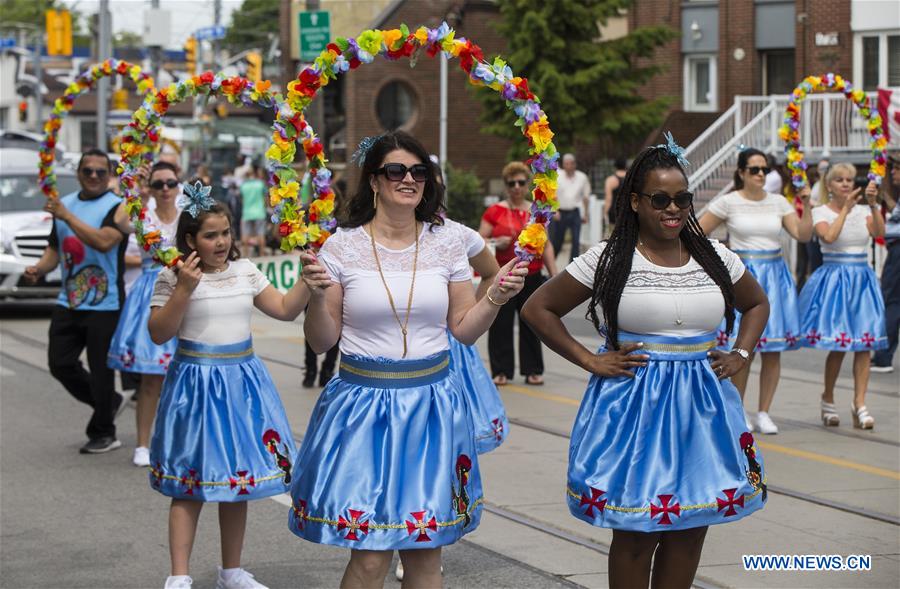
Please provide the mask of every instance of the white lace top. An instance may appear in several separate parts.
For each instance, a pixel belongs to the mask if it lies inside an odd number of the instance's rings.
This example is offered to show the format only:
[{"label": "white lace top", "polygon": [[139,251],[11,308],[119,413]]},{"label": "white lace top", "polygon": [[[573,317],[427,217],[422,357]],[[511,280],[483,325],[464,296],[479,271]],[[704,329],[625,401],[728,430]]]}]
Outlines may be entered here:
[{"label": "white lace top", "polygon": [[[715,331],[724,317],[725,304],[720,288],[699,264],[692,258],[683,267],[671,268],[652,264],[636,250],[633,256],[631,272],[627,280],[618,309],[618,325],[620,330],[643,334],[688,337]],[[593,288],[594,273],[601,254],[607,242],[601,242],[571,262],[566,268],[566,272],[589,288]],[[739,281],[745,270],[744,265],[738,256],[715,240],[710,240],[728,270],[733,283]],[[598,308],[598,315],[602,316],[602,310]]]},{"label": "white lace top", "polygon": [[468,258],[472,258],[478,255],[486,246],[484,238],[476,231],[465,225],[449,219],[444,219],[444,225],[436,230],[458,231],[458,238],[463,244]]},{"label": "white lace top", "polygon": [[[869,243],[870,237],[867,225],[867,221],[871,214],[869,207],[862,205],[856,205],[846,218],[842,230],[835,242],[828,244],[820,239],[822,254],[833,253],[851,253],[856,254],[865,253]],[[839,215],[826,205],[822,205],[812,209],[812,216],[814,225],[824,222],[832,225]]]},{"label": "white lace top", "polygon": [[[369,234],[361,227],[349,229],[340,229],[326,241],[319,253],[319,259],[332,277],[343,289],[343,309],[340,348],[342,353],[366,357],[401,358],[403,351],[403,335],[389,304],[389,300],[376,265]],[[446,331],[449,301],[448,282],[471,281],[471,274],[465,250],[456,231],[438,228],[434,232],[426,222],[419,237],[419,254],[407,335],[408,359],[423,358],[448,349],[449,344]],[[405,318],[413,268],[415,243],[402,250],[392,250],[377,244],[379,257],[385,280],[391,291],[396,309],[401,321]]]},{"label": "white lace top", "polygon": [[[176,213],[173,221],[169,223],[165,223],[158,217],[155,206],[152,208],[148,207],[147,212],[147,221],[145,231],[158,230],[162,232],[164,246],[175,246],[178,222],[182,208],[176,208]],[[145,263],[152,259],[151,254],[141,248],[141,260]]]},{"label": "white lace top", "polygon": [[781,248],[780,240],[783,217],[794,213],[794,209],[783,195],[768,192],[763,200],[757,201],[750,200],[744,197],[736,190],[716,198],[708,206],[708,212],[725,221],[729,236],[729,247],[734,250],[772,250]]},{"label": "white lace top", "polygon": [[[219,273],[204,273],[199,284],[191,295],[189,304],[178,332],[178,338],[217,345],[241,342],[250,337],[250,323],[254,298],[271,284],[263,273],[248,259],[240,259],[230,262],[227,269]],[[174,291],[178,279],[172,269],[166,269],[160,271],[150,303],[151,307],[163,307]]]}]

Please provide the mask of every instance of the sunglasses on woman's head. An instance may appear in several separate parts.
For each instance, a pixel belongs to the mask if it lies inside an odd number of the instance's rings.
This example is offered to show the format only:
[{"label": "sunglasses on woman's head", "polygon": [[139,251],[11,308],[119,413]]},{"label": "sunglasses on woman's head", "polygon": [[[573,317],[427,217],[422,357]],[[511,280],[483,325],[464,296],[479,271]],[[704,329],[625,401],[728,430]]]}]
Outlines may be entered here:
[{"label": "sunglasses on woman's head", "polygon": [[406,176],[408,172],[412,175],[413,180],[417,182],[425,182],[429,176],[430,170],[428,166],[424,164],[416,164],[409,167],[400,163],[390,163],[383,166],[374,172],[376,174],[383,174],[388,181],[402,181]]},{"label": "sunglasses on woman's head", "polygon": [[89,178],[95,176],[98,178],[103,178],[107,176],[109,172],[106,168],[97,168],[83,167],[80,169],[80,173]]},{"label": "sunglasses on woman's head", "polygon": [[166,187],[170,189],[173,189],[177,187],[179,183],[178,181],[173,179],[162,181],[164,180],[158,180],[154,181],[149,184],[150,188],[156,190],[160,190]]},{"label": "sunglasses on woman's head", "polygon": [[688,191],[677,193],[674,197],[663,193],[652,194],[642,193],[637,193],[641,196],[649,197],[652,208],[656,210],[666,210],[673,201],[679,209],[687,209],[691,207],[694,195]]},{"label": "sunglasses on woman's head", "polygon": [[511,181],[507,181],[506,185],[511,188],[516,186],[523,187],[527,184],[528,180],[509,180]]},{"label": "sunglasses on woman's head", "polygon": [[765,166],[752,166],[745,168],[750,175],[756,175],[761,172],[765,175],[767,175],[773,170],[769,167]]}]

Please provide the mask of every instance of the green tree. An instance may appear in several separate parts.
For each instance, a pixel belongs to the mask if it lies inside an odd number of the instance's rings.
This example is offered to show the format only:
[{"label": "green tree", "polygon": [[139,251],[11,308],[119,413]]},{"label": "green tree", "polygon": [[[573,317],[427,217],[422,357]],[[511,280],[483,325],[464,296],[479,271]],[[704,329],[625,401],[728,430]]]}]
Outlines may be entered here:
[{"label": "green tree", "polygon": [[446,199],[448,210],[448,217],[458,222],[475,229],[479,226],[481,217],[484,211],[484,195],[481,189],[481,183],[477,175],[469,171],[454,167],[447,162],[447,192]]},{"label": "green tree", "polygon": [[[677,36],[677,32],[665,26],[644,27],[631,31],[624,38],[601,40],[599,26],[631,5],[631,0],[498,0],[502,18],[498,26],[499,33],[509,41],[505,57],[515,74],[528,78],[529,87],[540,99],[555,134],[554,142],[560,150],[571,150],[577,141],[589,142],[612,137],[620,141],[628,141],[641,137],[660,123],[670,98],[642,99],[638,93],[640,87],[660,71],[659,67],[639,60],[652,57],[656,49]],[[513,126],[515,115],[491,92],[477,92],[484,105],[482,121],[487,132],[513,139],[520,138],[520,130]],[[518,140],[513,149],[514,155],[523,156],[525,146]]]},{"label": "green tree", "polygon": [[112,42],[114,47],[130,48],[137,47],[141,47],[144,45],[142,35],[131,31],[121,31],[113,36]]},{"label": "green tree", "polygon": [[268,45],[271,35],[278,36],[280,19],[279,2],[275,0],[244,0],[239,8],[232,13],[230,22],[222,45],[233,53],[237,53],[248,49],[255,48],[265,49]]},{"label": "green tree", "polygon": [[0,28],[4,28],[12,23],[25,23],[35,25],[42,33],[46,25],[45,11],[50,9],[61,10],[68,10],[72,13],[73,45],[78,46],[90,46],[91,39],[89,35],[85,34],[82,25],[82,15],[78,10],[74,10],[60,0],[0,0]]}]

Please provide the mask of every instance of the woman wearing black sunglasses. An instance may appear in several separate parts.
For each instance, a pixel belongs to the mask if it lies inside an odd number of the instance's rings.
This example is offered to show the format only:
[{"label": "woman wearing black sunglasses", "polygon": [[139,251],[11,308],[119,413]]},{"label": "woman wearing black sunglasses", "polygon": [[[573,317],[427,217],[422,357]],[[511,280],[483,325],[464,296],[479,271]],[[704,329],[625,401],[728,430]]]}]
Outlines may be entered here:
[{"label": "woman wearing black sunglasses", "polygon": [[[700,219],[700,226],[708,235],[724,222],[728,230],[730,249],[736,253],[767,294],[770,304],[770,316],[758,344],[750,348],[751,357],[744,368],[732,380],[743,399],[746,389],[753,352],[758,349],[761,359],[758,412],[754,418],[747,417],[747,428],[765,434],[778,434],[778,428],[768,415],[780,377],[781,363],[781,352],[799,349],[801,339],[796,285],[781,252],[781,233],[783,229],[798,242],[805,243],[811,239],[813,232],[812,216],[810,212],[810,189],[806,187],[798,192],[806,212],[801,218],[783,195],[765,191],[766,178],[770,171],[765,154],[760,150],[748,148],[740,152],[734,178],[735,190],[714,199]],[[726,336],[723,325],[719,333],[721,347],[734,345],[734,338]],[[739,325],[741,315],[737,313],[735,323]]]},{"label": "woman wearing black sunglasses", "polygon": [[[150,314],[150,300],[157,277],[162,267],[151,259],[148,253],[141,250],[143,273],[132,288],[124,304],[117,328],[109,349],[107,362],[109,367],[121,371],[140,375],[136,412],[137,442],[132,462],[136,466],[149,466],[149,443],[160,394],[168,363],[176,348],[177,338],[172,339],[160,346],[151,341],[147,325]],[[180,209],[176,205],[176,198],[180,194],[179,183],[175,166],[166,162],[156,162],[141,180],[145,185],[151,198],[146,204],[149,230],[155,229],[161,231],[163,239],[174,245]],[[117,212],[117,222],[122,232],[133,233],[134,229],[127,217],[123,204]]]},{"label": "woman wearing black sunglasses", "polygon": [[[736,310],[744,312],[736,347],[749,349],[761,334],[769,312],[765,293],[735,254],[705,236],[692,213],[692,198],[681,162],[681,148],[671,143],[646,149],[637,156],[624,179],[616,213],[617,224],[610,237],[570,263],[565,270],[537,290],[525,306],[523,316],[549,347],[592,375],[571,435],[567,490],[569,512],[588,523],[614,530],[609,557],[609,587],[649,587],[679,587],[691,587],[708,525],[735,521],[761,508],[766,499],[765,475],[751,435],[745,428],[739,395],[728,380],[747,363],[742,354],[714,351],[715,332],[724,315],[730,328]],[[588,315],[607,342],[596,354],[569,334],[561,318],[589,299]]]},{"label": "woman wearing black sunglasses", "polygon": [[[478,232],[485,238],[493,241],[497,263],[502,266],[515,257],[515,244],[521,231],[525,228],[530,219],[531,202],[525,198],[529,193],[530,169],[522,162],[510,162],[503,168],[502,177],[506,187],[506,199],[488,208],[483,215]],[[557,273],[554,250],[548,239],[542,258],[535,258],[528,266],[529,273],[521,293],[502,309],[489,331],[488,346],[492,376],[495,384],[499,386],[505,385],[515,376],[515,350],[513,340],[513,329],[516,316],[530,296],[544,281],[541,271],[545,264],[551,277]],[[544,366],[540,340],[519,316],[519,355],[520,373],[526,378],[525,383],[531,385],[542,385]]]}]

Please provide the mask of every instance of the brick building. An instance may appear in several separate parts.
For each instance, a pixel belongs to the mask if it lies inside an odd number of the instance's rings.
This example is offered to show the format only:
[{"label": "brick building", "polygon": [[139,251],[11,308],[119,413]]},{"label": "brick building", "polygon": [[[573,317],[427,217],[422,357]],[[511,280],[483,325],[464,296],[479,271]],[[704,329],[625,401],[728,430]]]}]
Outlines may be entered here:
[{"label": "brick building", "polygon": [[687,143],[733,104],[735,95],[788,94],[804,76],[834,71],[871,91],[878,87],[900,86],[900,1],[888,0],[636,0],[629,14],[629,28],[664,23],[681,32],[680,38],[659,49],[655,61],[667,69],[644,88],[647,96],[669,95],[674,99],[665,128],[671,129]]}]

